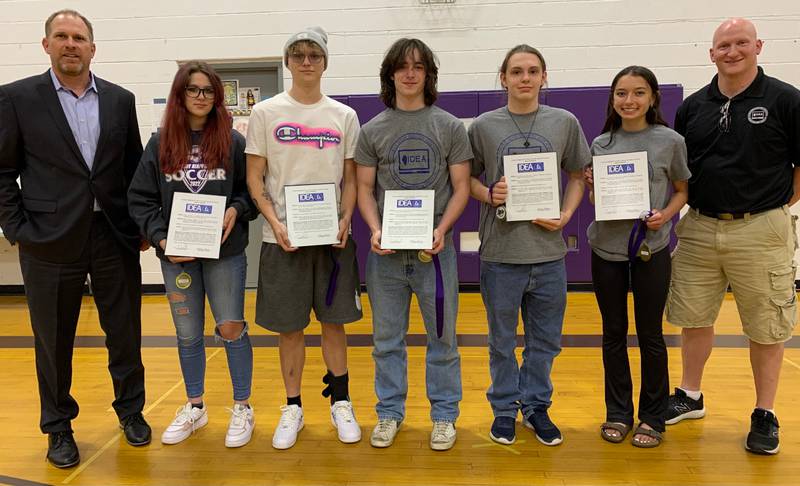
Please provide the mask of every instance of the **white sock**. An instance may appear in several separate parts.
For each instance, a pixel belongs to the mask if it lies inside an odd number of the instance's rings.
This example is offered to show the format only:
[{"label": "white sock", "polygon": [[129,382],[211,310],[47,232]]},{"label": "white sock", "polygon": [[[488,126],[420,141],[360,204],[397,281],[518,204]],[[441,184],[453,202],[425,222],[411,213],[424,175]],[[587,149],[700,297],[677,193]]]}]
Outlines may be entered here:
[{"label": "white sock", "polygon": [[694,400],[699,400],[702,395],[701,391],[697,390],[698,391],[693,391],[682,388],[679,388],[684,391],[688,397]]}]

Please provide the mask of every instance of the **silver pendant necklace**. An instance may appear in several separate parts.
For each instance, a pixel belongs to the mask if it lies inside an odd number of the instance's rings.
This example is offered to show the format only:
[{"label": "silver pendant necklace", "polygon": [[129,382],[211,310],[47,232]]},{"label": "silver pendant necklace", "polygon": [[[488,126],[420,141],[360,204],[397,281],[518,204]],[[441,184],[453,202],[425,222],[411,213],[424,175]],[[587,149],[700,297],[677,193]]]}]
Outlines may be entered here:
[{"label": "silver pendant necklace", "polygon": [[[524,139],[523,147],[530,148],[530,142],[529,140],[532,134],[534,125],[539,112],[539,108],[534,112],[532,121],[528,130],[527,133],[523,133],[507,105],[506,109],[510,119],[511,119],[519,133]],[[502,220],[506,218],[507,213],[505,203],[496,208],[496,218]]]},{"label": "silver pendant necklace", "polygon": [[510,110],[506,105],[507,112],[510,118],[514,124],[520,135],[524,137],[524,142],[523,144],[525,148],[529,148],[530,144],[529,140],[532,133],[535,122],[539,111],[539,107],[533,114],[533,118],[527,133],[523,133],[521,129],[513,115]]}]

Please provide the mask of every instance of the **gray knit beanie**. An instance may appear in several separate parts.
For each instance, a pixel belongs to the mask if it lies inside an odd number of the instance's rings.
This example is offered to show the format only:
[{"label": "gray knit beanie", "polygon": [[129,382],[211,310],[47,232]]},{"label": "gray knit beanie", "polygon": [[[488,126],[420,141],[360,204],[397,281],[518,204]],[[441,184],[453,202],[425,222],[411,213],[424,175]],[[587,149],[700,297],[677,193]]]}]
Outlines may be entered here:
[{"label": "gray knit beanie", "polygon": [[325,57],[325,63],[327,66],[328,53],[327,42],[328,36],[324,29],[318,26],[314,26],[305,28],[304,30],[293,35],[289,38],[284,47],[284,53],[285,63],[288,59],[288,49],[294,44],[301,41],[309,41],[318,45],[323,52]]}]

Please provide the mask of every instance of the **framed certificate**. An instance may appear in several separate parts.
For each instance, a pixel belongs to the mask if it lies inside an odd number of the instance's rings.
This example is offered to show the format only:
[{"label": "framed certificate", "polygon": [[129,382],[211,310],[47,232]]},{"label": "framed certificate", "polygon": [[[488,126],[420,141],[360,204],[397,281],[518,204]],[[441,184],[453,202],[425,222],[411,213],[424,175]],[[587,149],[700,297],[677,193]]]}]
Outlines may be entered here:
[{"label": "framed certificate", "polygon": [[556,152],[547,152],[511,155],[503,156],[504,173],[508,187],[508,195],[506,201],[506,221],[530,221],[537,218],[552,219],[560,219],[560,192],[558,175],[560,170]]},{"label": "framed certificate", "polygon": [[638,219],[642,212],[650,210],[649,175],[647,156],[647,152],[638,152],[593,156],[593,168],[595,211],[596,221]]},{"label": "framed certificate", "polygon": [[336,187],[334,183],[324,183],[322,184],[296,185],[288,185],[284,187],[286,208],[286,216],[288,237],[292,246],[298,247],[335,244],[340,243],[338,239],[339,226],[338,207],[336,193]]},{"label": "framed certificate", "polygon": [[224,214],[226,207],[226,197],[222,196],[187,193],[174,193],[170,217],[165,255],[176,256],[218,259],[222,235]]},{"label": "framed certificate", "polygon": [[239,80],[222,80],[223,90],[223,101],[225,106],[229,108],[237,108],[239,105],[239,96],[238,92],[239,86]]},{"label": "framed certificate", "polygon": [[433,240],[434,190],[385,190],[381,236],[381,248],[394,250],[411,249],[432,249]]}]

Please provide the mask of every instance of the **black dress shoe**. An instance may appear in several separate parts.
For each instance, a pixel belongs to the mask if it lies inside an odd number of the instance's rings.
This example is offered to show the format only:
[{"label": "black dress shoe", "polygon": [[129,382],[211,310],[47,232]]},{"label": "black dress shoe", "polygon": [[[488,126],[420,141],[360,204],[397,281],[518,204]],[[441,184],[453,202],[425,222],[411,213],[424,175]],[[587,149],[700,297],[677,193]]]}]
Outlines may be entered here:
[{"label": "black dress shoe", "polygon": [[76,465],[80,462],[80,458],[78,448],[73,438],[73,433],[70,431],[63,431],[48,434],[48,450],[46,458],[52,465],[58,468],[68,468]]},{"label": "black dress shoe", "polygon": [[141,413],[137,413],[122,419],[120,426],[124,431],[126,441],[133,446],[142,446],[150,443],[151,439],[151,428],[147,423]]}]

